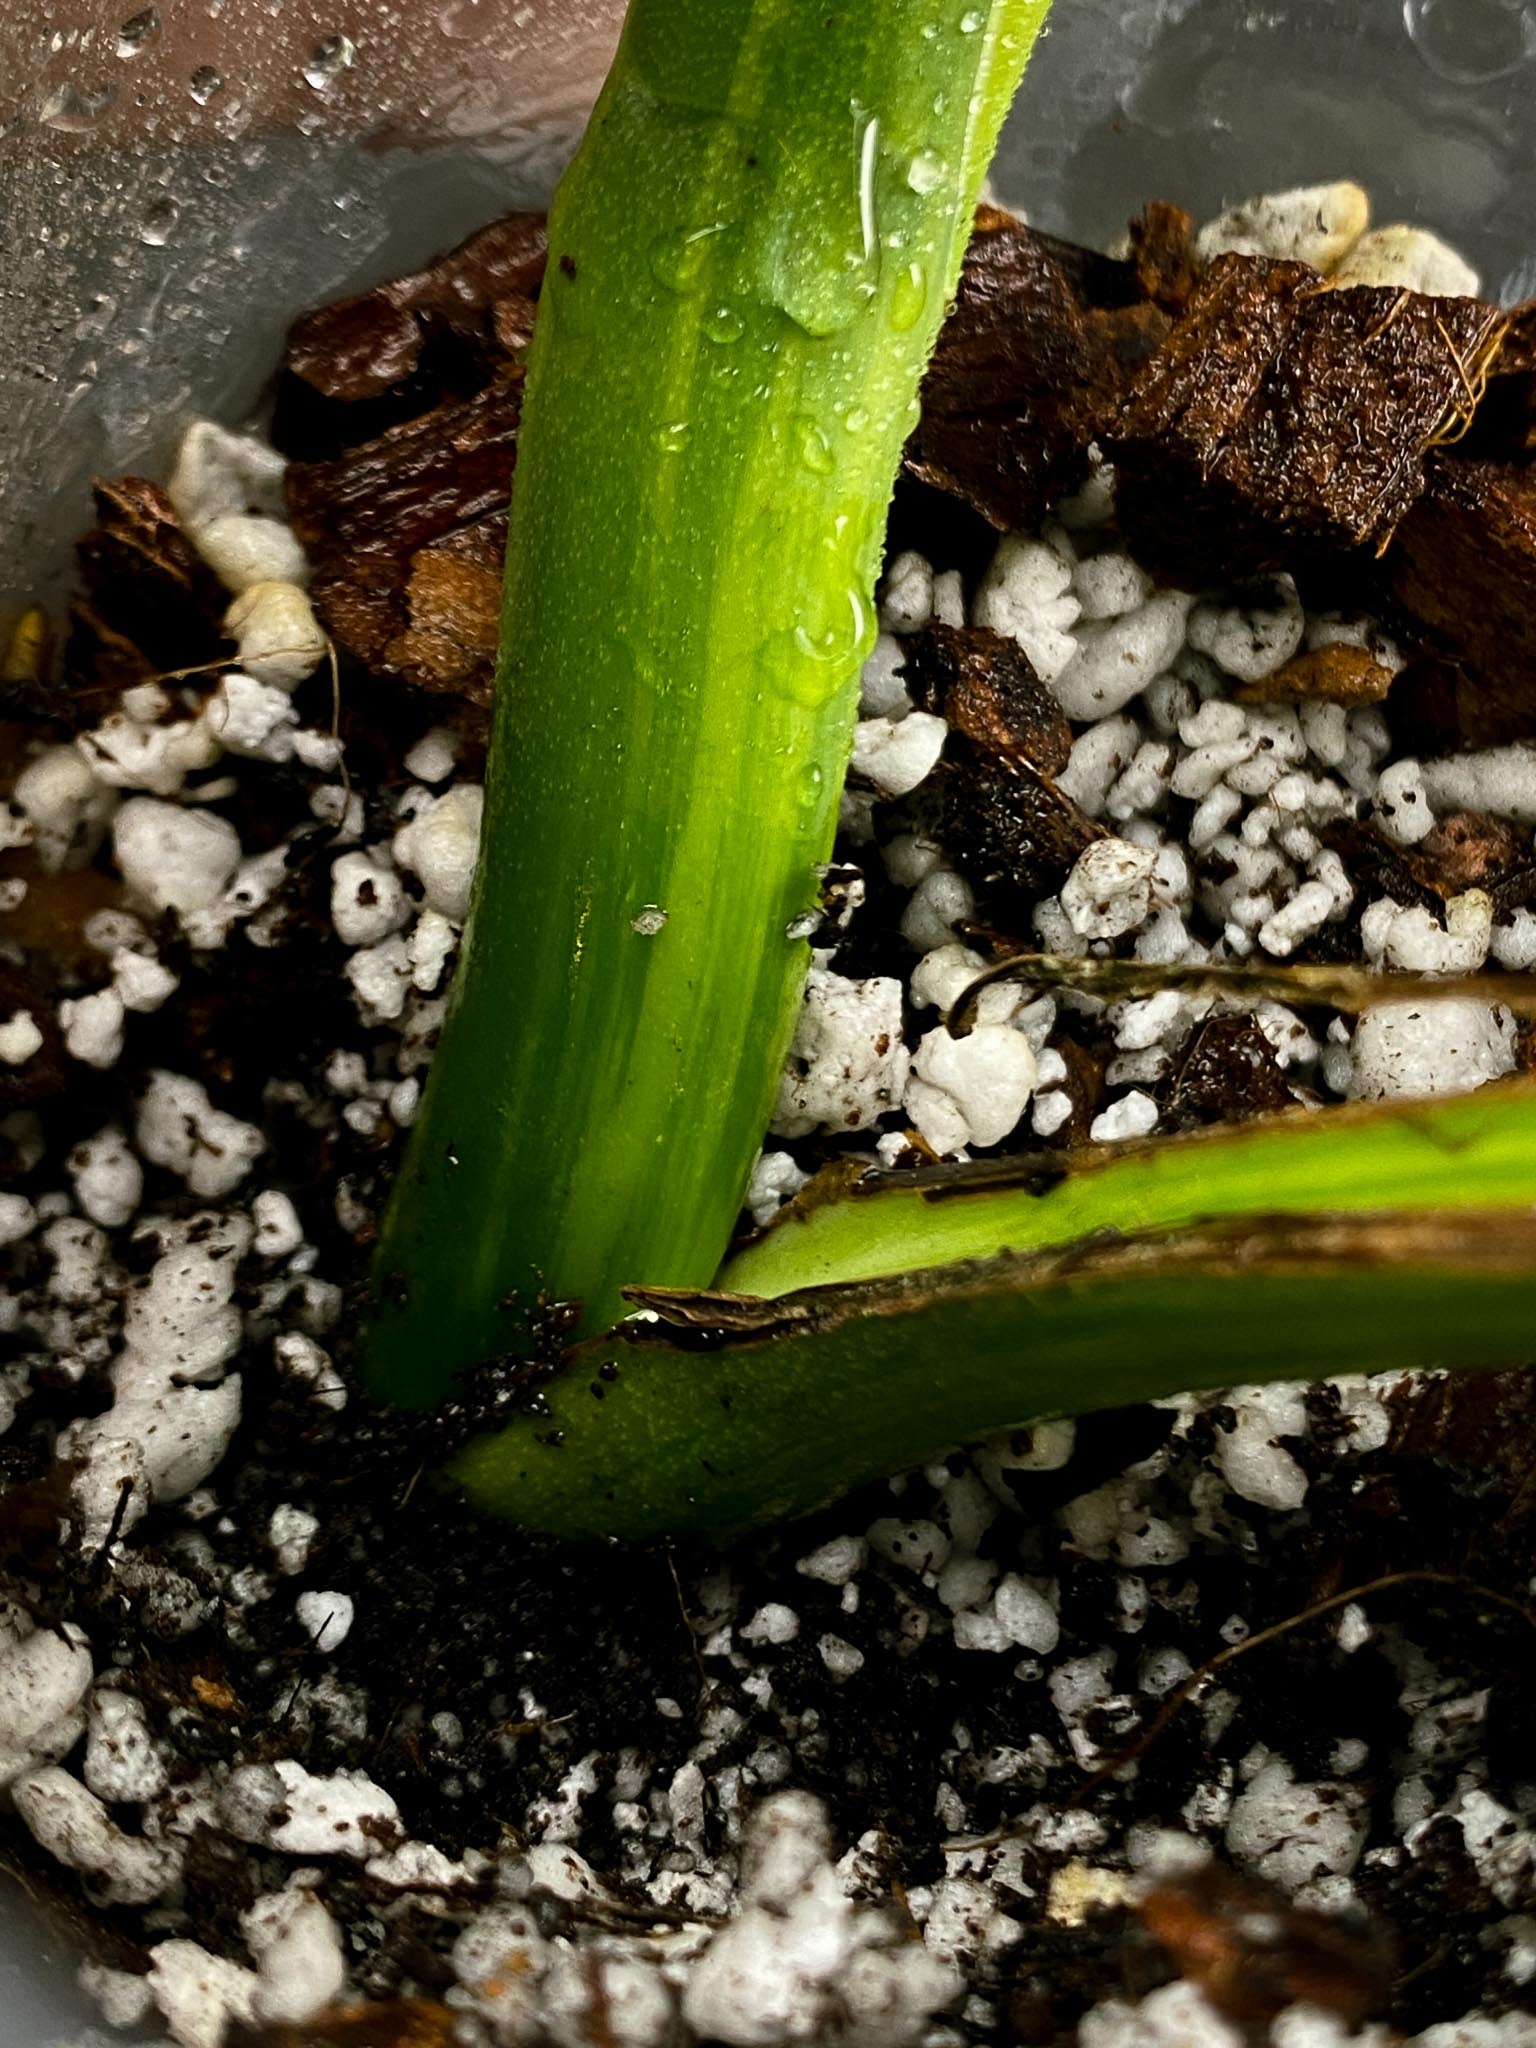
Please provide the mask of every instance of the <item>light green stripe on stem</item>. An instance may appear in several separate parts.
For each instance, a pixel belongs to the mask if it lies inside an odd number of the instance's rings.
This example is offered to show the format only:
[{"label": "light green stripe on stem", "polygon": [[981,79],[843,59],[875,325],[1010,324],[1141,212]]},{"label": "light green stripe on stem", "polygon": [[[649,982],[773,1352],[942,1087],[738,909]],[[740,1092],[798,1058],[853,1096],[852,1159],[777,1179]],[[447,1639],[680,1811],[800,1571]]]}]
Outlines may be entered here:
[{"label": "light green stripe on stem", "polygon": [[526,1344],[538,1297],[580,1301],[588,1330],[616,1319],[625,1283],[706,1283],[724,1250],[791,1032],[808,949],[786,931],[814,902],[834,829],[890,489],[928,355],[955,280],[981,176],[1048,0],[827,0],[635,0],[612,74],[551,216],[550,265],[533,345],[514,500],[483,852],[464,960],[416,1132],[383,1229],[364,1367],[377,1394],[418,1407],[441,1399],[461,1367]]}]

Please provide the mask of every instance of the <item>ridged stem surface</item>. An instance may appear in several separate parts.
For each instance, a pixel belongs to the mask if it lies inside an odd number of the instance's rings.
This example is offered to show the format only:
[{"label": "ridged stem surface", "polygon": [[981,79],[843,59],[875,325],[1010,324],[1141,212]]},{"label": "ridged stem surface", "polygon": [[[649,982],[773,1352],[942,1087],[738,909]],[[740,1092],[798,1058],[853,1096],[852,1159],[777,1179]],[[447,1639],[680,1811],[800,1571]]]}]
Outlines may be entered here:
[{"label": "ridged stem surface", "polygon": [[612,75],[555,205],[518,462],[482,857],[465,952],[420,1118],[383,1229],[364,1365],[378,1394],[406,1406],[436,1403],[466,1365],[527,1346],[542,1300],[581,1303],[580,1328],[598,1330],[622,1315],[625,1283],[700,1285],[715,1274],[769,1113],[808,958],[802,929],[832,844],[891,486],[923,371],[954,283],[980,182],[1048,0],[635,0]]}]

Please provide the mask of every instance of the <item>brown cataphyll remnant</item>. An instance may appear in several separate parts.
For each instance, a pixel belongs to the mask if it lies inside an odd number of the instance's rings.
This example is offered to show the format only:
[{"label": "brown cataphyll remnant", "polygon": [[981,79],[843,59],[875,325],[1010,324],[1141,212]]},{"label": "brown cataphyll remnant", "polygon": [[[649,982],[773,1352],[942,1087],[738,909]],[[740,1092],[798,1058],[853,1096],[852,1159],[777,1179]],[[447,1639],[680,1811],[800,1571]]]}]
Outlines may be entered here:
[{"label": "brown cataphyll remnant", "polygon": [[1090,445],[1113,421],[1134,373],[1151,357],[1169,329],[1169,316],[1148,295],[1144,277],[1164,292],[1174,292],[1188,242],[1188,218],[1169,208],[1148,227],[1139,261],[1119,262],[1036,231],[1004,211],[981,208],[954,304],[923,387],[921,419],[903,458],[910,473],[969,504],[998,529],[1029,530],[1061,495],[1076,488],[1088,474]]},{"label": "brown cataphyll remnant", "polygon": [[1431,458],[1427,489],[1403,523],[1390,559],[1394,593],[1404,608],[1432,634],[1453,663],[1456,718],[1461,738],[1475,746],[1528,736],[1536,708],[1536,474],[1513,463],[1459,459],[1449,452]]},{"label": "brown cataphyll remnant", "polygon": [[1386,547],[1424,485],[1426,451],[1468,419],[1505,324],[1498,310],[1472,298],[1435,298],[1387,287],[1330,288],[1309,266],[1226,254],[1209,269],[1158,351],[1135,383],[1108,446],[1117,469],[1119,518],[1131,550],[1160,577],[1190,586]]}]

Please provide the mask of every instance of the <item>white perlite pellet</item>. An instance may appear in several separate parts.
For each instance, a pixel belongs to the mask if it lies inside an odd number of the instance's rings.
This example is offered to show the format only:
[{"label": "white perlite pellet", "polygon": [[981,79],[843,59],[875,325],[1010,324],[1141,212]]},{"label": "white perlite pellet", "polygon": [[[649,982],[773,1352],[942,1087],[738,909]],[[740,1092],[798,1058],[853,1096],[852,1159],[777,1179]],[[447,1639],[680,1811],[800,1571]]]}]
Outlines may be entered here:
[{"label": "white perlite pellet", "polygon": [[352,1597],[342,1592],[309,1590],[300,1594],[295,1604],[296,1617],[317,1651],[331,1652],[337,1649],[350,1631],[355,1615],[355,1605]]},{"label": "white perlite pellet", "polygon": [[269,580],[248,586],[229,608],[224,621],[226,633],[236,641],[239,667],[259,683],[290,692],[319,666],[327,647],[308,595],[298,584]]},{"label": "white perlite pellet", "polygon": [[87,1743],[82,1772],[87,1788],[103,1802],[141,1803],[156,1797],[169,1781],[166,1765],[152,1738],[142,1703],[128,1694],[100,1688],[91,1696],[87,1721]]},{"label": "white perlite pellet", "polygon": [[808,976],[790,1055],[781,1082],[771,1129],[793,1139],[823,1128],[840,1134],[869,1125],[900,1102],[910,1058],[902,1037],[902,990],[900,982],[887,977],[855,982],[816,964]]},{"label": "white perlite pellet", "polygon": [[158,1069],[152,1071],[138,1106],[135,1128],[136,1141],[143,1158],[178,1175],[193,1194],[205,1199],[220,1199],[238,1187],[266,1146],[260,1129],[214,1107],[203,1085],[190,1077]]},{"label": "white perlite pellet", "polygon": [[313,1775],[292,1758],[273,1763],[241,1765],[231,1772],[220,1798],[225,1823],[238,1839],[300,1857],[340,1855],[359,1862],[394,1845],[401,1835],[395,1801],[359,1771],[341,1771],[329,1776]]},{"label": "white perlite pellet", "polygon": [[854,728],[850,771],[886,797],[910,796],[920,783],[925,781],[937,765],[948,729],[942,718],[935,718],[925,711],[913,711],[900,718],[863,718]]},{"label": "white perlite pellet", "polygon": [[147,1980],[156,2004],[174,2040],[183,2048],[222,2048],[230,2023],[249,2025],[254,2021],[258,1978],[254,1971],[211,1953],[192,1940],[177,1937],[153,1947]]},{"label": "white perlite pellet", "polygon": [[934,574],[926,558],[916,551],[907,551],[897,556],[891,564],[879,589],[878,604],[880,624],[884,631],[893,634],[905,634],[918,631],[929,623],[932,616]]},{"label": "white perlite pellet", "polygon": [[77,1711],[93,1676],[93,1661],[85,1634],[76,1624],[67,1624],[60,1630],[25,1628],[18,1639],[0,1646],[0,1785],[4,1785],[35,1764],[67,1753],[82,1733],[83,1720]]},{"label": "white perlite pellet", "polygon": [[1061,889],[1061,905],[1073,929],[1082,939],[1118,938],[1138,928],[1148,916],[1155,852],[1111,836],[1093,842],[1078,858]]},{"label": "white perlite pellet", "polygon": [[881,718],[902,719],[913,709],[901,670],[908,652],[893,632],[884,631],[878,637],[861,673],[860,696],[861,717],[867,720]]},{"label": "white perlite pellet", "polygon": [[1439,237],[1421,228],[1404,225],[1390,225],[1368,231],[1359,238],[1334,274],[1338,285],[1390,286],[1437,296],[1476,296],[1479,288],[1479,274]]},{"label": "white perlite pellet", "polygon": [[956,1994],[959,1979],[951,1964],[929,1954],[922,1945],[905,1943],[883,1914],[847,1899],[830,1859],[824,1818],[816,1801],[803,1792],[782,1792],[763,1802],[752,1815],[745,1847],[741,1911],[711,1938],[688,1975],[683,1996],[683,2015],[697,2037],[741,2048],[776,2048],[813,2038],[835,2011],[854,2039],[878,2040],[894,2048],[916,2039],[931,2014]]},{"label": "white perlite pellet", "polygon": [[1342,262],[1369,226],[1370,208],[1366,190],[1351,181],[1338,181],[1259,196],[1242,202],[1200,227],[1195,252],[1204,264],[1228,252],[1305,263],[1327,274]]},{"label": "white perlite pellet", "polygon": [[68,1165],[80,1209],[94,1222],[106,1228],[117,1228],[126,1223],[139,1208],[144,1182],[143,1168],[120,1126],[112,1123],[76,1146],[69,1156]]},{"label": "white perlite pellet", "polygon": [[1060,706],[1072,720],[1098,719],[1116,713],[1137,696],[1168,666],[1183,644],[1192,600],[1182,592],[1162,591],[1122,616],[1084,625],[1075,636],[1073,660],[1047,679]]},{"label": "white perlite pellet", "polygon": [[338,936],[346,946],[369,946],[388,936],[408,920],[412,907],[397,872],[358,851],[350,851],[338,857],[331,870],[331,918]]},{"label": "white perlite pellet", "polygon": [[1536,825],[1536,744],[1522,742],[1422,763],[1423,786],[1437,814],[1461,810],[1484,810],[1522,825]]},{"label": "white perlite pellet", "polygon": [[1234,1493],[1274,1511],[1299,1508],[1308,1489],[1304,1471],[1279,1439],[1304,1437],[1309,1433],[1304,1388],[1280,1384],[1270,1388],[1239,1388],[1229,1397],[1233,1412],[1232,1423],[1216,1431],[1214,1460]]},{"label": "white perlite pellet", "polygon": [[972,609],[972,622],[1016,640],[1043,681],[1053,685],[1077,655],[1077,644],[1071,634],[1082,609],[1071,591],[1072,567],[1060,554],[1042,542],[1009,535],[1002,540],[976,594]]},{"label": "white perlite pellet", "polygon": [[86,1879],[92,1892],[106,1904],[145,1905],[159,1896],[173,1880],[180,1860],[176,1848],[125,1833],[112,1819],[102,1801],[60,1765],[49,1765],[12,1782],[9,1793],[18,1815],[40,1847],[49,1856]]},{"label": "white perlite pellet", "polygon": [[1240,1866],[1291,1893],[1322,1874],[1346,1875],[1352,1871],[1364,1846],[1367,1831],[1363,1794],[1347,1785],[1296,1783],[1288,1765],[1278,1758],[1266,1763],[1234,1801],[1226,1832],[1226,1850]]},{"label": "white perlite pellet", "polygon": [[259,1969],[254,2002],[256,2017],[275,2025],[300,2027],[337,2000],[347,1978],[346,1960],[339,1928],[320,1898],[311,1890],[299,1889],[267,1894],[257,1899],[241,1916],[242,1933]]},{"label": "white perlite pellet", "polygon": [[154,910],[196,911],[214,905],[233,875],[242,853],[238,836],[230,822],[209,811],[190,809],[151,797],[134,797],[121,806],[113,821],[113,846],[118,868],[131,891]]},{"label": "white perlite pellet", "polygon": [[936,1153],[952,1155],[969,1145],[989,1146],[998,1143],[1015,1128],[1026,1108],[1036,1079],[1036,1059],[1027,1039],[1007,1025],[980,1025],[963,1038],[955,1038],[944,1026],[925,1034],[913,1056],[903,1102],[908,1115]]},{"label": "white perlite pellet", "polygon": [[1468,1092],[1514,1071],[1516,1064],[1514,1020],[1487,1003],[1456,999],[1422,1004],[1402,1003],[1378,1006],[1361,1017],[1352,1042],[1352,1071],[1348,1093],[1355,1098],[1417,1097]]},{"label": "white perlite pellet", "polygon": [[13,1067],[22,1067],[41,1050],[45,1042],[44,1036],[32,1012],[18,1009],[0,1022],[0,1063]]},{"label": "white perlite pellet", "polygon": [[415,874],[421,882],[428,907],[458,924],[467,916],[483,815],[484,793],[480,785],[459,783],[434,800],[396,834],[392,848],[397,865]]}]

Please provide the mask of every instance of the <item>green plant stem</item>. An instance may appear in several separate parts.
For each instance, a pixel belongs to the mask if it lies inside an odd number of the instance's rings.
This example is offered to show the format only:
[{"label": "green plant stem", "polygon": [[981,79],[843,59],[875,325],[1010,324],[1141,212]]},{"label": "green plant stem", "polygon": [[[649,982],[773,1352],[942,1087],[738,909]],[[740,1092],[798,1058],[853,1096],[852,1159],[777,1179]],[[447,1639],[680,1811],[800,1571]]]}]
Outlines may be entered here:
[{"label": "green plant stem", "polygon": [[955,280],[980,180],[1048,0],[833,0],[634,0],[615,67],[551,216],[549,269],[531,355],[508,559],[505,619],[479,881],[450,1014],[381,1241],[364,1367],[377,1394],[408,1406],[437,1402],[462,1367],[531,1342],[541,1299],[580,1302],[583,1329],[621,1315],[624,1283],[704,1284],[723,1253],[792,1029],[808,951],[793,922],[813,907],[834,828],[889,494],[920,378]]},{"label": "green plant stem", "polygon": [[1518,1081],[1487,1087],[1466,1098],[1336,1109],[1320,1114],[1297,1111],[1186,1137],[999,1162],[996,1169],[868,1176],[848,1200],[804,1203],[728,1263],[718,1279],[722,1289],[763,1297],[1078,1241],[1099,1231],[1163,1231],[1228,1217],[1388,1209],[1449,1209],[1536,1204],[1536,1085]]},{"label": "green plant stem", "polygon": [[1412,1367],[1513,1365],[1529,1361],[1536,1318],[1535,1226],[1528,1210],[1245,1220],[1146,1241],[1105,1240],[1063,1251],[1014,1255],[792,1297],[754,1313],[716,1296],[660,1304],[695,1327],[679,1332],[629,1325],[581,1348],[544,1392],[543,1411],[471,1446],[452,1471],[479,1504],[550,1534],[639,1538],[696,1531],[723,1536],[820,1506],[854,1484],[930,1459],[959,1443],[1054,1414],[1072,1414],[1224,1384]]}]

